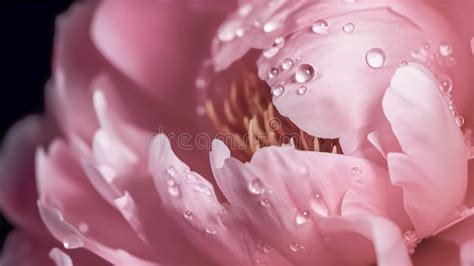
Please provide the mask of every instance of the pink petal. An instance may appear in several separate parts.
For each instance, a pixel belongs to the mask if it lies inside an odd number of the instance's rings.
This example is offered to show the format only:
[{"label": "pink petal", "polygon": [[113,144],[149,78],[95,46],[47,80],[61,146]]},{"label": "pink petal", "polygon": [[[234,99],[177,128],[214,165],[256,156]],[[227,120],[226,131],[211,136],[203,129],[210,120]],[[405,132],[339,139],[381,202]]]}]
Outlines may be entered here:
[{"label": "pink petal", "polygon": [[[244,213],[254,226],[270,244],[295,263],[316,262],[327,263],[334,262],[335,258],[330,256],[324,256],[325,250],[323,241],[319,236],[317,224],[321,217],[341,214],[341,204],[347,191],[352,190],[356,191],[368,199],[378,211],[397,221],[401,227],[406,227],[409,221],[402,208],[401,192],[389,183],[385,170],[366,160],[347,156],[325,153],[299,151],[288,147],[277,147],[263,148],[257,151],[250,163],[244,164],[228,156],[225,145],[219,141],[214,141],[211,159],[214,173],[220,187],[231,204]],[[293,252],[289,246],[293,243],[298,243],[306,248],[300,252]],[[350,211],[352,205],[346,205],[346,211]],[[275,235],[276,230],[279,234]]]},{"label": "pink petal", "polygon": [[37,210],[36,205],[37,196],[34,167],[35,168],[34,156],[37,146],[47,145],[56,133],[58,132],[53,122],[42,116],[30,116],[17,123],[10,129],[5,137],[0,160],[0,204],[3,214],[7,216],[9,220],[22,229],[39,234],[44,234],[44,227]]},{"label": "pink petal", "polygon": [[465,243],[461,248],[461,261],[463,266],[467,266],[472,265],[474,264],[474,239]]},{"label": "pink petal", "polygon": [[397,70],[391,81],[391,86],[387,91],[383,100],[383,107],[385,114],[402,149],[402,153],[388,153],[388,162],[390,177],[393,183],[402,187],[404,191],[404,201],[406,209],[414,225],[419,237],[423,238],[433,233],[441,223],[453,210],[461,205],[466,191],[467,181],[467,162],[463,137],[440,92],[433,76],[423,67],[411,64]]},{"label": "pink petal", "polygon": [[[116,263],[125,259],[138,260],[143,257],[146,261],[152,257],[150,251],[131,229],[119,212],[112,208],[101,198],[90,184],[73,154],[67,145],[60,141],[56,141],[51,144],[48,154],[41,150],[37,153],[37,181],[40,198],[38,205],[43,220],[51,233],[60,241],[65,241],[65,245],[71,248],[84,247],[111,262]],[[123,252],[117,252],[117,249],[126,251],[130,254],[122,258]]]},{"label": "pink petal", "polygon": [[92,37],[100,52],[118,69],[128,77],[144,87],[147,93],[157,96],[174,95],[178,90],[168,88],[185,88],[189,91],[200,62],[206,54],[206,48],[210,44],[211,35],[224,15],[225,9],[220,8],[214,9],[210,4],[207,12],[196,12],[183,1],[178,3],[166,2],[145,1],[138,4],[123,1],[119,3],[104,2],[100,4],[92,26]]},{"label": "pink petal", "polygon": [[256,247],[254,237],[250,235],[245,226],[233,216],[233,211],[220,204],[217,200],[213,187],[209,182],[198,174],[190,170],[188,166],[178,159],[171,149],[170,143],[166,136],[161,134],[154,138],[150,152],[150,166],[155,179],[155,185],[164,204],[172,214],[174,219],[194,244],[216,261],[225,264],[251,264],[256,259],[276,265],[285,265],[289,264],[278,253],[268,250],[264,252]]},{"label": "pink petal", "polygon": [[107,63],[97,51],[90,40],[89,33],[90,24],[97,3],[91,2],[86,3],[76,3],[64,14],[58,17],[56,25],[56,33],[54,46],[53,65],[53,76],[47,91],[47,104],[53,115],[58,119],[60,127],[66,132],[74,132],[80,137],[88,140],[91,136],[97,125],[92,108],[91,95],[89,88],[93,78],[107,67]]},{"label": "pink petal", "polygon": [[51,257],[51,249],[56,250],[55,254],[62,253],[73,261],[74,265],[110,265],[108,263],[97,256],[84,249],[72,250],[64,251],[54,246],[58,243],[51,238],[44,238],[35,236],[24,231],[15,230],[9,234],[4,244],[0,260],[1,265],[10,266],[10,265],[14,266],[19,265],[23,266],[50,265],[56,265]]},{"label": "pink petal", "polygon": [[377,259],[377,265],[411,265],[411,263],[404,240],[398,227],[388,219],[375,216],[347,216],[345,217],[332,217],[323,219],[320,224],[322,232],[326,237],[335,254],[344,257],[348,259],[347,263],[353,263],[354,259],[361,256],[360,251],[361,245],[365,245],[363,241],[354,241],[353,239],[355,234],[364,237],[372,242]]}]

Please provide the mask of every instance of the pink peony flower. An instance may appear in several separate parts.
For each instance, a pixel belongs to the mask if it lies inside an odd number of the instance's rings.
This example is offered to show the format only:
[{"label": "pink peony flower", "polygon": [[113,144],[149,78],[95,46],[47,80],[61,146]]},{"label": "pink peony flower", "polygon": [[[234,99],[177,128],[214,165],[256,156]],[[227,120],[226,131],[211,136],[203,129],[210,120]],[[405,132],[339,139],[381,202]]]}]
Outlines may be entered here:
[{"label": "pink peony flower", "polygon": [[54,74],[47,87],[47,113],[20,121],[7,135],[0,160],[0,208],[16,227],[7,240],[0,261],[1,265],[250,265],[470,265],[474,263],[474,169],[471,131],[474,122],[473,97],[474,40],[473,1],[424,1],[240,1],[238,8],[231,3],[192,0],[176,2],[164,1],[110,1],[77,3],[58,19],[53,62]]}]

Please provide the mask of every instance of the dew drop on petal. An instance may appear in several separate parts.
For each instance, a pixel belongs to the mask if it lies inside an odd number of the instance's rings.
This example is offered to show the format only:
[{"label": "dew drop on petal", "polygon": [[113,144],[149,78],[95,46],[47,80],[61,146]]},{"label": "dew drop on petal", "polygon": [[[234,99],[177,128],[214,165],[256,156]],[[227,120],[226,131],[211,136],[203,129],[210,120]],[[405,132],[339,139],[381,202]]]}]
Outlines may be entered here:
[{"label": "dew drop on petal", "polygon": [[279,85],[272,87],[271,92],[271,93],[274,97],[278,97],[282,95],[284,91],[284,87],[280,85]]},{"label": "dew drop on petal", "polygon": [[465,121],[464,117],[460,115],[458,115],[455,117],[455,121],[458,127],[462,127],[464,125]]},{"label": "dew drop on petal", "polygon": [[297,91],[297,92],[299,95],[303,95],[306,94],[307,90],[307,87],[305,86],[300,86]]},{"label": "dew drop on petal", "polygon": [[329,26],[327,21],[322,19],[318,20],[317,20],[313,23],[312,28],[311,28],[314,33],[320,34],[324,34],[328,33],[328,30]]},{"label": "dew drop on petal", "polygon": [[445,74],[441,74],[438,78],[439,86],[440,90],[446,93],[451,93],[453,88],[453,84],[452,80],[449,76]]},{"label": "dew drop on petal", "polygon": [[249,3],[242,5],[238,10],[238,14],[242,17],[246,17],[253,9],[253,5],[250,3]]},{"label": "dew drop on petal", "polygon": [[240,38],[244,37],[245,33],[245,29],[243,28],[238,28],[236,31],[236,36]]},{"label": "dew drop on petal", "polygon": [[359,172],[359,168],[357,167],[352,167],[351,169],[351,173],[354,175],[358,174]]},{"label": "dew drop on petal", "polygon": [[272,79],[278,76],[279,72],[277,68],[271,68],[268,74],[268,78],[271,79]]},{"label": "dew drop on petal", "polygon": [[205,230],[207,234],[211,234],[212,235],[216,234],[216,231],[214,227],[207,227],[209,228],[205,228],[207,229]]},{"label": "dew drop on petal", "polygon": [[275,31],[277,29],[281,26],[280,23],[279,23],[275,21],[270,21],[266,23],[265,23],[263,27],[264,32],[268,33],[271,32]]},{"label": "dew drop on petal", "polygon": [[251,194],[258,195],[262,194],[264,190],[264,185],[262,182],[259,178],[255,178],[257,179],[253,179],[248,185],[248,189]]},{"label": "dew drop on petal", "polygon": [[305,83],[311,80],[315,75],[315,71],[313,67],[311,65],[307,64],[301,64],[296,71],[295,76],[295,78],[296,82],[301,83]]},{"label": "dew drop on petal", "polygon": [[193,218],[193,215],[191,211],[185,211],[183,214],[184,218],[188,219],[189,220]]},{"label": "dew drop on petal", "polygon": [[269,199],[262,199],[260,202],[261,206],[266,207],[270,206],[270,204],[271,204]]},{"label": "dew drop on petal", "polygon": [[449,44],[445,43],[441,43],[439,47],[439,51],[441,55],[446,57],[452,55],[453,53],[453,49]]},{"label": "dew drop on petal", "polygon": [[72,237],[67,237],[69,238],[65,240],[64,239],[62,243],[65,249],[74,249],[83,247],[84,245],[83,241],[79,237],[71,236]]},{"label": "dew drop on petal", "polygon": [[304,250],[305,247],[301,244],[297,242],[292,242],[294,243],[290,243],[290,249],[291,251],[297,253],[295,252],[299,252],[303,250]]},{"label": "dew drop on petal", "polygon": [[180,195],[180,190],[178,185],[175,180],[172,176],[170,176],[167,181],[168,187],[168,193],[172,196],[176,197]]},{"label": "dew drop on petal", "polygon": [[175,170],[174,166],[169,166],[167,170],[167,174],[170,176],[175,176],[177,173],[176,168]]},{"label": "dew drop on petal", "polygon": [[282,68],[285,70],[288,70],[292,68],[294,63],[292,59],[291,58],[288,58],[284,59],[284,60],[282,64]]},{"label": "dew drop on petal", "polygon": [[297,225],[302,225],[306,223],[309,219],[310,214],[309,211],[305,210],[306,211],[298,211],[295,217],[295,221]]},{"label": "dew drop on petal", "polygon": [[279,51],[280,50],[276,47],[272,47],[266,50],[262,53],[265,58],[269,59],[275,56]]},{"label": "dew drop on petal", "polygon": [[380,68],[385,64],[386,58],[385,52],[380,48],[376,47],[373,48],[367,51],[366,56],[366,62],[368,66],[374,69],[376,69]]},{"label": "dew drop on petal", "polygon": [[343,26],[343,31],[346,33],[352,33],[354,30],[355,29],[355,25],[352,23],[348,23]]},{"label": "dew drop on petal", "polygon": [[329,215],[329,210],[324,198],[320,192],[316,191],[310,202],[310,205],[313,212],[318,215],[324,217]]}]

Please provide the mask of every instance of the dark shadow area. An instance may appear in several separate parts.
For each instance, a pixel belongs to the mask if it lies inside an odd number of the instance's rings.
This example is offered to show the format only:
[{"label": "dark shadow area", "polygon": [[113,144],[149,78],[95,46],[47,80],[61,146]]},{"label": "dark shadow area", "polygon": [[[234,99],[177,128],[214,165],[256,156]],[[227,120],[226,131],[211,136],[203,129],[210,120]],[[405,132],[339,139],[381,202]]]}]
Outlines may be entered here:
[{"label": "dark shadow area", "polygon": [[[1,2],[2,8],[2,83],[0,102],[0,137],[2,144],[6,131],[17,121],[31,113],[41,113],[44,109],[44,103],[43,88],[51,74],[50,70],[53,42],[55,19],[57,15],[65,11],[72,1],[13,1],[5,0]],[[6,236],[12,228],[3,216],[0,216],[0,246],[2,246]]]}]

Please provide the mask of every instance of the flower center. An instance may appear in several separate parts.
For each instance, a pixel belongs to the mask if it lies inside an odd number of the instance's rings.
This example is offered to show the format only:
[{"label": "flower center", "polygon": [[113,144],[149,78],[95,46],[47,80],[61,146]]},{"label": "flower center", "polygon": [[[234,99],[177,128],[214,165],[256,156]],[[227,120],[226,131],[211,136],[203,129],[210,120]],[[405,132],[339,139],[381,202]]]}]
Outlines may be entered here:
[{"label": "flower center", "polygon": [[337,139],[323,139],[312,136],[300,129],[287,118],[280,115],[272,103],[272,98],[269,86],[252,73],[245,73],[242,79],[231,84],[228,97],[221,104],[208,98],[205,105],[207,114],[215,127],[220,133],[218,137],[224,141],[230,148],[236,157],[244,161],[248,161],[255,152],[260,148],[270,146],[280,146],[289,145],[300,150],[307,150],[325,152],[342,153],[340,146]]}]

